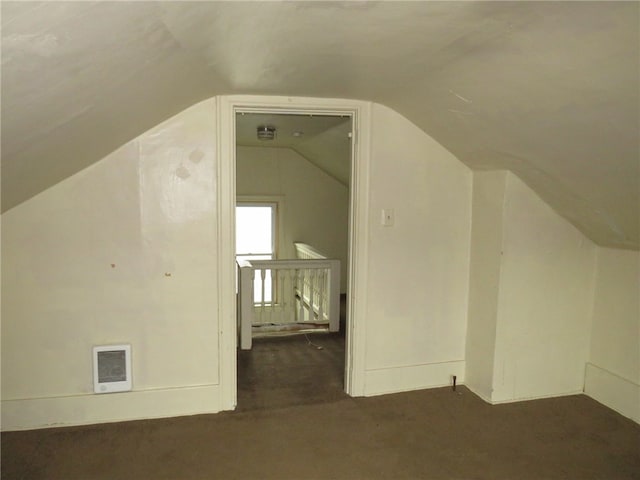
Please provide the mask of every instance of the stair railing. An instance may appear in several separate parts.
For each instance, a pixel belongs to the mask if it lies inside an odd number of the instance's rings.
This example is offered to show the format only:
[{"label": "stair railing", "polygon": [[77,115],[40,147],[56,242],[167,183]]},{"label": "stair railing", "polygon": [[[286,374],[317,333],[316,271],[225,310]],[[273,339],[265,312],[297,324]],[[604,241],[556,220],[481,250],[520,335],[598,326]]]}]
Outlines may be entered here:
[{"label": "stair railing", "polygon": [[304,259],[302,260],[238,260],[238,313],[240,344],[242,349],[251,349],[253,329],[265,326],[280,326],[284,329],[291,325],[305,326],[327,325],[329,332],[339,331],[340,261],[333,259]]}]

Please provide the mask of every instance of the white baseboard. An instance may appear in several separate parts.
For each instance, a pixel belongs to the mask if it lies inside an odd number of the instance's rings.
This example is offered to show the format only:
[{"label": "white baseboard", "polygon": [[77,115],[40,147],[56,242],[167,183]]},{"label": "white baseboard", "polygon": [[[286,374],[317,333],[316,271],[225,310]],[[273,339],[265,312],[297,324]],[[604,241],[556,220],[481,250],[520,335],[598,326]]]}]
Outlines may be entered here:
[{"label": "white baseboard", "polygon": [[493,405],[496,405],[529,401],[563,397],[575,395],[579,395],[583,394],[583,390],[570,390],[568,391],[532,396],[526,396],[493,400],[489,402]]},{"label": "white baseboard", "polygon": [[464,383],[465,361],[456,361],[408,366],[404,366],[367,370],[365,374],[365,382],[364,395],[369,396],[438,387],[448,386],[452,384],[452,375],[456,375],[458,384]]},{"label": "white baseboard", "polygon": [[492,404],[493,404],[492,400],[491,400],[490,396],[485,395],[485,394],[481,389],[476,387],[475,385],[470,384],[466,381],[465,385],[470,391],[487,403]]},{"label": "white baseboard", "polygon": [[640,424],[640,385],[632,381],[591,363],[587,363],[585,371],[585,384],[584,393],[595,400]]},{"label": "white baseboard", "polygon": [[579,395],[583,394],[583,390],[574,390],[556,393],[534,396],[507,398],[495,400],[486,395],[479,389],[472,385],[465,383],[465,386],[485,402],[492,405],[496,405],[522,402],[554,398],[558,398],[575,395]]},{"label": "white baseboard", "polygon": [[220,391],[219,385],[202,385],[178,388],[137,391],[105,394],[92,394],[72,396],[11,400],[3,400],[1,404],[2,431],[9,431],[102,423],[209,413],[221,412]]}]

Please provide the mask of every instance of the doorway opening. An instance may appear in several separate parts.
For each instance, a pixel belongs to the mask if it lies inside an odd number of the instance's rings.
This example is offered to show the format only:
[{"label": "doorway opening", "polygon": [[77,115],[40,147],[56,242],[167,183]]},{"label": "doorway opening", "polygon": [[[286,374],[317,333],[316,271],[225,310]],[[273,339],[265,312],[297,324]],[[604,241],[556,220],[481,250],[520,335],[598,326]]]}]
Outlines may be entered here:
[{"label": "doorway opening", "polygon": [[[218,342],[219,362],[217,371],[219,387],[218,405],[220,410],[234,410],[237,404],[237,364],[238,330],[236,276],[238,272],[235,255],[235,216],[236,194],[236,114],[243,113],[349,116],[352,124],[351,153],[351,167],[349,187],[348,250],[347,281],[347,322],[345,334],[346,348],[344,375],[344,392],[351,396],[363,396],[365,392],[365,347],[366,329],[368,232],[370,227],[369,216],[369,188],[371,121],[372,103],[352,100],[292,97],[237,96],[217,96],[216,107],[216,135],[218,139],[217,198],[219,205],[217,221],[217,286],[219,329]],[[262,178],[258,172],[254,171],[255,177]],[[287,202],[283,210],[290,207]]]},{"label": "doorway opening", "polygon": [[[239,322],[244,322],[244,315],[251,311],[251,343],[242,340],[237,359],[237,408],[243,410],[325,402],[344,396],[345,342],[347,327],[347,293],[349,262],[350,179],[352,156],[353,119],[351,114],[338,115],[237,112],[235,118],[236,213],[236,259],[239,265],[257,265],[256,260],[287,261],[287,265],[265,262],[264,267],[239,276],[239,291],[246,291],[245,279],[251,277],[251,304],[248,309],[239,302]],[[320,259],[332,259],[336,272],[309,269]],[[329,295],[329,278],[338,283]]]}]

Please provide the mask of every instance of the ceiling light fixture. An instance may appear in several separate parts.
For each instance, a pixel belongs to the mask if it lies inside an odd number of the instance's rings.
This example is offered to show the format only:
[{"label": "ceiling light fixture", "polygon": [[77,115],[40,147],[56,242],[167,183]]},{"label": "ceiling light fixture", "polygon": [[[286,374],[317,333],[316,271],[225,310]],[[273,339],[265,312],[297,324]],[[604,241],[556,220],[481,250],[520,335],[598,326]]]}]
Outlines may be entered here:
[{"label": "ceiling light fixture", "polygon": [[274,140],[276,135],[276,128],[272,126],[262,125],[257,127],[257,138],[260,140]]}]

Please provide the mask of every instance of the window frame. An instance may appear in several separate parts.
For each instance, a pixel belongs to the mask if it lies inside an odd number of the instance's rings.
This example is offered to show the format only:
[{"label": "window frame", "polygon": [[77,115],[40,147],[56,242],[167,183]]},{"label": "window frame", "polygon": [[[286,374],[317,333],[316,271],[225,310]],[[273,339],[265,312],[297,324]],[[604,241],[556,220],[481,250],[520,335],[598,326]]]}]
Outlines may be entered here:
[{"label": "window frame", "polygon": [[[274,214],[272,220],[272,238],[273,260],[281,258],[281,241],[283,238],[283,228],[284,196],[280,195],[237,195],[235,209],[239,206],[265,206],[274,205]],[[255,253],[254,255],[269,255],[266,253]],[[242,254],[239,256],[246,256],[249,254]],[[235,252],[236,259],[239,255]]]},{"label": "window frame", "polygon": [[[236,199],[236,210],[235,214],[237,217],[237,207],[252,207],[250,206],[262,207],[268,206],[272,208],[272,253],[262,252],[255,252],[239,254],[235,252],[235,260],[244,258],[249,259],[257,257],[267,257],[271,254],[272,260],[277,260],[280,256],[279,247],[280,249],[280,240],[282,237],[282,213],[284,202],[284,196],[261,195],[259,196],[238,195]],[[277,294],[278,291],[276,279],[276,284],[270,286],[270,301],[265,301],[265,305],[277,305],[278,301]]]}]

